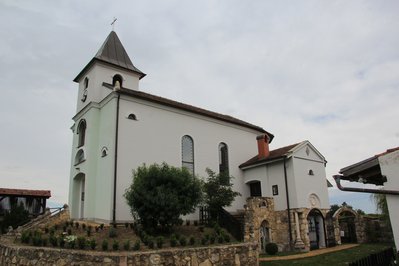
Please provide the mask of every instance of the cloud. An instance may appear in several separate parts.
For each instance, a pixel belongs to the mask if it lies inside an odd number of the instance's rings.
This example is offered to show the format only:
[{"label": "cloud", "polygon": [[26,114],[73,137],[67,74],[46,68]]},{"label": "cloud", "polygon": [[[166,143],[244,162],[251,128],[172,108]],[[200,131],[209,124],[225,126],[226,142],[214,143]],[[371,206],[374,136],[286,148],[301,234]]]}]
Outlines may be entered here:
[{"label": "cloud", "polygon": [[0,82],[2,89],[0,107],[3,129],[0,135],[0,144],[4,152],[0,156],[0,182],[8,187],[20,187],[51,188],[56,201],[67,202],[69,176],[71,133],[69,129],[75,110],[77,95],[77,85],[71,81],[94,55],[111,29],[110,22],[117,16],[116,30],[135,65],[148,74],[140,83],[141,90],[240,118],[263,127],[276,135],[271,148],[276,148],[307,139],[311,141],[327,159],[327,178],[337,173],[341,168],[398,145],[399,129],[396,122],[399,112],[397,106],[399,78],[399,19],[397,15],[399,5],[398,1],[335,1],[331,2],[309,1],[303,2],[281,1],[159,1],[153,0],[134,3],[130,1],[37,1],[33,2],[4,0],[0,4],[0,33],[3,37],[0,43]]}]

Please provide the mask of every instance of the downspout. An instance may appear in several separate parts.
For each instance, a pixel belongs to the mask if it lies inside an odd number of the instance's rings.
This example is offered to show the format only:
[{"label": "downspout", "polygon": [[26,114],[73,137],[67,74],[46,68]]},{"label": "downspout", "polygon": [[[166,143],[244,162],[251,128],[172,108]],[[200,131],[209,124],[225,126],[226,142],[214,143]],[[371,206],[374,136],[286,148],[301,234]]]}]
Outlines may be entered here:
[{"label": "downspout", "polygon": [[344,187],[340,184],[341,179],[342,175],[334,175],[333,177],[336,183],[338,188],[343,191],[356,192],[370,193],[379,194],[395,195],[399,195],[399,191],[395,190],[391,190],[375,189],[360,188]]},{"label": "downspout", "polygon": [[289,194],[287,178],[286,161],[286,157],[283,158],[284,172],[285,185],[286,193],[287,208],[288,220],[288,228],[290,244],[290,248],[292,251],[292,245],[293,241],[291,231],[292,233],[292,228],[290,216],[290,211]]},{"label": "downspout", "polygon": [[114,164],[114,183],[113,190],[114,188],[113,195],[113,209],[112,214],[113,212],[112,222],[115,223],[116,221],[116,200],[117,180],[117,163],[118,147],[118,143],[119,115],[119,108],[120,96],[119,92],[117,92],[118,96],[117,98],[116,115],[116,119],[115,138],[115,145]]}]

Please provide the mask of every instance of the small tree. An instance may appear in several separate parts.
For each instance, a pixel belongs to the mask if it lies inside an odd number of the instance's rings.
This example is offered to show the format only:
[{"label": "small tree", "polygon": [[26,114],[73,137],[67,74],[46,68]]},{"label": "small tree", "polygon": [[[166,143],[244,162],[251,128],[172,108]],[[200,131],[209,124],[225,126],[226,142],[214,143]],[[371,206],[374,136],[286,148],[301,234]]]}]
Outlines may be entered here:
[{"label": "small tree", "polygon": [[150,230],[160,228],[164,230],[169,229],[174,225],[180,224],[180,216],[188,214],[194,211],[196,206],[201,202],[201,182],[185,168],[175,168],[164,163],[160,165],[156,164],[148,166],[144,165],[138,168],[134,171],[133,182],[124,195],[131,210],[133,217],[137,214],[142,225],[145,229]]},{"label": "small tree", "polygon": [[208,207],[212,221],[218,221],[218,213],[219,209],[225,207],[230,206],[234,200],[236,196],[242,195],[238,192],[233,191],[232,186],[234,185],[230,182],[233,177],[225,173],[217,174],[210,169],[208,167],[206,170],[208,174],[208,179],[205,183],[204,186],[205,202]]},{"label": "small tree", "polygon": [[18,206],[16,203],[11,205],[11,209],[10,210],[5,212],[3,221],[2,221],[0,225],[5,229],[6,229],[10,226],[14,227],[12,228],[14,229],[21,225],[25,224],[25,223],[29,222],[29,212],[25,209],[23,204],[21,202]]}]

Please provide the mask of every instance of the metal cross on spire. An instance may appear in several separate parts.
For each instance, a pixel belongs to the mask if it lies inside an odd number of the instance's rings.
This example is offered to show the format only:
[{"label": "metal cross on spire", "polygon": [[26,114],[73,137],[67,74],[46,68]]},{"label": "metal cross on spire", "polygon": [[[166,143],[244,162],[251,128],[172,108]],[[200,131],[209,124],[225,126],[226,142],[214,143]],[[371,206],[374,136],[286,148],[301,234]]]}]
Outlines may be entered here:
[{"label": "metal cross on spire", "polygon": [[116,23],[117,19],[115,16],[111,24],[109,25],[112,25],[112,31],[114,31],[115,21]]}]

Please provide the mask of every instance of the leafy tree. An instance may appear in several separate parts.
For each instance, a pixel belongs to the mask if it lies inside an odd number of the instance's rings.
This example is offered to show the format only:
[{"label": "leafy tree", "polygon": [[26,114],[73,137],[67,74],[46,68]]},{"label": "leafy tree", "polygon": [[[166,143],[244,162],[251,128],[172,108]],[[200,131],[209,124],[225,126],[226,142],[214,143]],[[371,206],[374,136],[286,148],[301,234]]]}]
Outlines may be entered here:
[{"label": "leafy tree", "polygon": [[204,185],[205,202],[208,207],[212,221],[218,221],[218,213],[219,209],[224,207],[231,206],[236,196],[242,195],[238,192],[234,192],[232,188],[233,184],[230,182],[233,177],[225,173],[217,174],[208,168],[206,169],[208,176],[208,178]]},{"label": "leafy tree", "polygon": [[386,222],[389,227],[390,227],[389,211],[386,198],[386,195],[382,194],[372,194],[371,196],[373,199],[376,205],[377,211],[381,212],[382,219]]},{"label": "leafy tree", "polygon": [[339,206],[338,204],[334,204],[330,206],[330,211],[332,215],[342,206]]},{"label": "leafy tree", "polygon": [[157,229],[168,230],[174,225],[181,224],[180,216],[192,213],[201,200],[201,181],[194,176],[185,168],[175,168],[164,163],[160,165],[156,164],[148,166],[144,165],[139,167],[134,171],[133,182],[124,195],[131,210],[133,216],[138,216],[141,223],[145,229],[150,230]]}]

